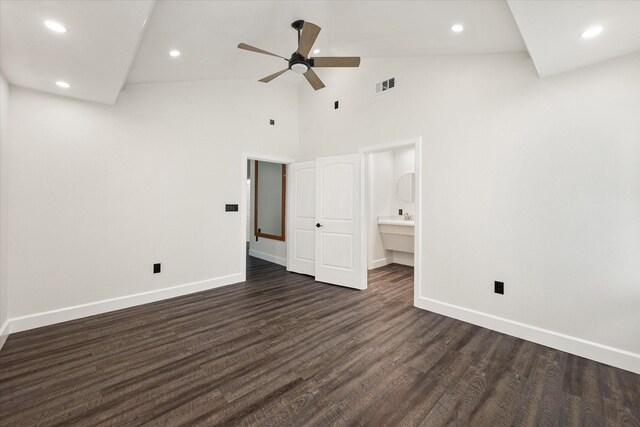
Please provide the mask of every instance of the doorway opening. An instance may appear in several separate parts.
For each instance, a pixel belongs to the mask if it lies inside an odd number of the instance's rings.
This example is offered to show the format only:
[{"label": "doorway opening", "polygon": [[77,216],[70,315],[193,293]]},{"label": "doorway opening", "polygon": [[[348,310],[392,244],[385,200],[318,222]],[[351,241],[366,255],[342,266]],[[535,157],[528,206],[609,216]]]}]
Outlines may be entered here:
[{"label": "doorway opening", "polygon": [[242,222],[243,246],[242,261],[245,278],[249,269],[256,270],[276,265],[287,267],[286,229],[287,179],[287,166],[291,161],[287,159],[270,158],[243,154],[243,206],[242,210],[244,217]]},{"label": "doorway opening", "polygon": [[[416,301],[420,274],[420,237],[421,205],[420,182],[421,171],[420,138],[415,139],[360,149],[359,153],[328,157],[321,157],[309,162],[294,162],[284,159],[243,156],[243,205],[241,210],[249,219],[243,217],[242,232],[242,271],[247,273],[247,261],[249,257],[285,267],[290,272],[311,275],[319,282],[363,290],[368,288],[368,267],[388,265],[401,267],[393,275],[401,276],[408,286],[407,298]],[[397,157],[398,162],[406,166],[394,176],[393,167],[388,184],[389,209],[384,212],[371,208],[372,190],[381,187],[369,181],[380,176],[373,166],[373,153],[392,152],[391,158]],[[282,216],[268,228],[260,217],[262,210],[260,194],[265,187],[261,180],[264,171],[270,169],[281,178],[271,188],[281,188],[282,199],[270,197],[272,204],[281,207]],[[369,230],[375,225],[375,233],[380,233],[378,217],[397,222],[403,220],[402,224],[391,224],[390,230],[381,230],[392,236],[383,244],[384,257],[370,257],[369,241],[376,243],[378,237]],[[256,196],[253,180],[258,189]],[[399,198],[394,202],[394,194]]]},{"label": "doorway opening", "polygon": [[[420,257],[421,194],[420,190],[421,174],[421,138],[414,138],[409,140],[380,145],[361,149],[362,163],[362,195],[361,199],[362,213],[361,235],[363,248],[361,261],[364,266],[362,278],[365,286],[381,281],[385,276],[393,275],[406,280],[395,280],[393,285],[398,287],[397,293],[404,296],[413,303],[419,293]],[[385,282],[384,286],[393,286]]]}]

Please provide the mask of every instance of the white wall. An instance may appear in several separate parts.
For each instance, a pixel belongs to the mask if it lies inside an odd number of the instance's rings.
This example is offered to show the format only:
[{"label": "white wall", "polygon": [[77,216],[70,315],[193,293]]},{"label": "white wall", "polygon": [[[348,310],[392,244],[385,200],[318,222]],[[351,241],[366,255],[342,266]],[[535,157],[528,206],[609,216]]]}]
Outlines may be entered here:
[{"label": "white wall", "polygon": [[415,206],[415,202],[410,202],[404,201],[398,196],[397,189],[397,183],[401,176],[409,172],[415,173],[415,148],[411,147],[407,148],[399,149],[393,151],[393,183],[394,189],[393,193],[394,197],[394,209],[396,214],[399,209],[403,209],[403,212],[408,213],[412,215],[416,213]]},{"label": "white wall", "polygon": [[368,187],[367,191],[369,198],[368,233],[368,269],[373,269],[386,265],[392,261],[392,252],[384,249],[378,227],[378,216],[388,216],[397,214],[397,209],[394,204],[395,191],[394,180],[394,153],[390,151],[368,154],[367,159]]},{"label": "white wall", "polygon": [[[327,88],[315,93],[302,86],[300,90],[300,119],[301,159],[356,152],[358,148],[422,135],[423,199],[422,269],[418,305],[499,329],[640,372],[640,219],[640,58],[638,54],[550,78],[540,79],[526,54],[395,59],[364,59],[359,70],[320,70]],[[375,82],[395,76],[397,88],[381,95],[374,95]],[[493,293],[493,280],[505,281],[506,293],[503,297]],[[331,105],[338,99],[342,108],[336,111]]]},{"label": "white wall", "polygon": [[[240,214],[224,213],[224,203],[242,203],[241,151],[310,160],[318,156],[357,152],[358,147],[423,136],[422,280],[417,305],[482,323],[523,335],[571,351],[566,340],[586,345],[575,352],[640,372],[640,333],[640,262],[640,54],[540,80],[526,54],[363,60],[361,68],[318,71],[328,87],[317,93],[302,85],[299,94],[284,87],[245,81],[201,82],[126,86],[114,108],[11,88],[11,163],[2,160],[2,174],[10,170],[8,247],[9,317],[17,318],[54,310],[43,317],[17,319],[22,327],[37,325],[40,318],[63,320],[59,309],[196,282],[189,290],[237,281],[242,275],[240,254],[244,247]],[[396,76],[396,89],[374,96],[375,82]],[[506,296],[492,293],[493,280],[506,281]],[[151,275],[151,264],[162,261],[163,274]],[[333,110],[334,100],[340,100],[340,110]],[[301,146],[295,143],[298,128]],[[75,310],[78,315],[96,312]],[[267,124],[274,117],[278,127]]]},{"label": "white wall", "polygon": [[[253,205],[250,214],[250,226],[249,255],[256,257],[285,266],[287,261],[286,245],[286,241],[283,241],[261,237],[256,241],[254,230],[254,217],[255,211]],[[250,161],[251,173],[251,203],[255,203],[255,161]],[[285,234],[285,240],[287,237]]]},{"label": "white wall", "polygon": [[7,256],[8,202],[7,198],[8,180],[8,157],[9,151],[8,128],[9,100],[9,85],[4,77],[0,72],[0,349],[9,333],[8,323],[7,321],[9,313],[8,303]]},{"label": "white wall", "polygon": [[[246,177],[242,175],[242,152],[292,157],[297,149],[297,88],[284,85],[264,85],[248,80],[130,85],[126,87],[113,107],[68,99],[12,87],[11,110],[12,161],[9,252],[10,318],[16,318],[141,293],[151,293],[155,299],[242,280],[242,262],[245,246],[241,213],[245,203],[241,196]],[[64,320],[66,315],[55,312],[43,316],[15,321],[16,329],[37,326],[41,320]],[[80,316],[123,304],[118,300],[110,304],[78,308],[70,311]],[[240,203],[239,213],[225,213],[224,203]],[[162,261],[162,274],[153,275],[151,265]],[[167,292],[153,292],[185,284],[194,284]],[[146,302],[149,298],[136,296],[128,302]],[[277,126],[268,125],[273,117]]]},{"label": "white wall", "polygon": [[415,149],[410,147],[399,149],[373,153],[367,155],[368,186],[367,190],[369,207],[368,226],[368,269],[375,269],[393,262],[405,265],[414,266],[413,254],[394,251],[385,250],[378,227],[378,216],[398,215],[399,209],[411,214],[415,214],[415,203],[402,201],[397,195],[397,181],[406,172],[415,172]]},{"label": "white wall", "polygon": [[[403,212],[415,215],[415,202],[408,202],[399,198],[397,191],[397,182],[404,173],[411,172],[415,173],[415,147],[393,150],[394,171],[393,175],[394,191],[394,204],[395,210],[403,209]],[[395,251],[391,251],[392,259],[393,263],[411,266],[414,266],[414,254],[405,252]]]}]

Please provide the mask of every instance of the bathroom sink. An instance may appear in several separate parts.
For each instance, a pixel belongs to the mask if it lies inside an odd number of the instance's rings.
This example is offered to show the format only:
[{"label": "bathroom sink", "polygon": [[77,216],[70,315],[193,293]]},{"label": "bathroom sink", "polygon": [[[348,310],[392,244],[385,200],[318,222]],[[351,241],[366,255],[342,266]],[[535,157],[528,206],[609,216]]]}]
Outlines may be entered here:
[{"label": "bathroom sink", "polygon": [[401,217],[378,217],[378,228],[382,239],[383,247],[388,250],[398,251],[412,253],[414,252],[414,226],[415,224],[413,220],[406,220]]}]

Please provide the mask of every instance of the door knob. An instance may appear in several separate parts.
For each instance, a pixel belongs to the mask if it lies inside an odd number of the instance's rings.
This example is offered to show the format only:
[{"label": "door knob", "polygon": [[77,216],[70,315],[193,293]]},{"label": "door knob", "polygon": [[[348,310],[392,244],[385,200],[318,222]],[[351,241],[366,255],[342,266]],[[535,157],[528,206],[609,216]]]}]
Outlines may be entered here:
[{"label": "door knob", "polygon": [[316,226],[318,228],[322,227],[323,226],[319,223],[317,223]]}]

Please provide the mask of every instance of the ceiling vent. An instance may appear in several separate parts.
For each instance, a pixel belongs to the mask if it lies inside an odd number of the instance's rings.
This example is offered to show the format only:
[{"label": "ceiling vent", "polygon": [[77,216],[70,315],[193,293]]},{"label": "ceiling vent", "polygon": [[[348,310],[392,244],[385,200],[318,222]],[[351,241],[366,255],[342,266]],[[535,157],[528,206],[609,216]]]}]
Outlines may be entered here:
[{"label": "ceiling vent", "polygon": [[395,78],[390,78],[390,79],[380,82],[379,81],[376,85],[376,94],[377,94],[393,89],[395,86]]}]

